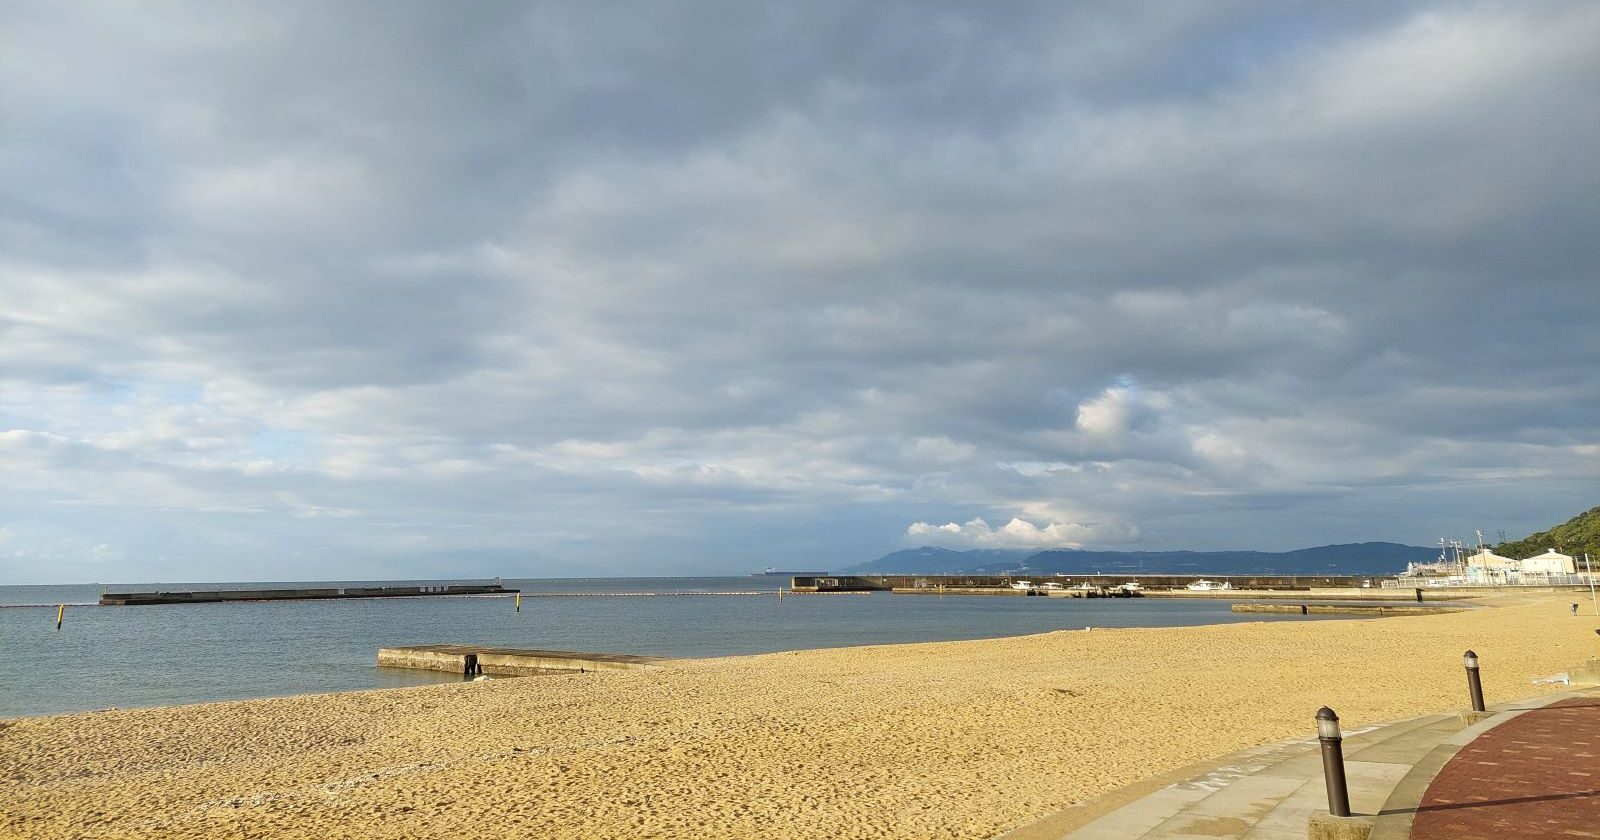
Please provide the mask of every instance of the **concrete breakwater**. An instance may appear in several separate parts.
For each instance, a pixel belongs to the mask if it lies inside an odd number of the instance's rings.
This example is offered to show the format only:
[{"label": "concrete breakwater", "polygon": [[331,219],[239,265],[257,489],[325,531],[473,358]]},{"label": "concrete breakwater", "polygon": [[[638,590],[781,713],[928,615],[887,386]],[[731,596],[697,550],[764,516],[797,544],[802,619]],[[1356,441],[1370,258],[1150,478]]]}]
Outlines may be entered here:
[{"label": "concrete breakwater", "polygon": [[468,677],[483,674],[523,676],[561,672],[586,672],[608,670],[635,670],[659,668],[665,660],[654,657],[620,654],[524,649],[494,648],[447,644],[381,648],[377,652],[377,666],[459,673]]},{"label": "concrete breakwater", "polygon": [[1458,612],[1464,607],[1399,605],[1395,604],[1355,604],[1321,603],[1300,604],[1286,603],[1236,603],[1231,606],[1231,611],[1237,613],[1260,613],[1308,615],[1317,614],[1362,615],[1381,617],[1408,615],[1426,615]]},{"label": "concrete breakwater", "polygon": [[[1008,586],[1000,587],[933,586],[935,587],[905,588],[895,588],[890,590],[895,594],[940,595],[1021,596],[1044,596],[1052,594],[1042,589],[1018,590]],[[826,593],[830,591],[825,589],[818,592]]]},{"label": "concrete breakwater", "polygon": [[617,592],[596,591],[590,592],[521,592],[523,598],[608,597],[664,597],[671,596],[694,597],[721,596],[771,596],[777,593],[777,589],[763,590],[717,591],[712,590],[700,591],[639,591]]},{"label": "concrete breakwater", "polygon": [[516,595],[520,590],[506,588],[498,584],[443,584],[437,585],[229,590],[203,590],[103,593],[98,605],[148,605],[285,600],[307,600],[468,595]]}]

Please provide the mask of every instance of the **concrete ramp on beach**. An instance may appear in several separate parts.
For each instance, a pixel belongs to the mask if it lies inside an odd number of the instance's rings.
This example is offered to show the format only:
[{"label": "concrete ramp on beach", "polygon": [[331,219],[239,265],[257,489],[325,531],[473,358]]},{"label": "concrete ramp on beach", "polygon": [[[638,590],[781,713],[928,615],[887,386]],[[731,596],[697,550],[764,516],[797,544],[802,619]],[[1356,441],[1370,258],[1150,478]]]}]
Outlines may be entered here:
[{"label": "concrete ramp on beach", "polygon": [[501,648],[448,644],[380,648],[377,654],[377,666],[459,673],[465,676],[488,674],[525,676],[549,673],[657,669],[669,660],[663,658],[623,654]]}]

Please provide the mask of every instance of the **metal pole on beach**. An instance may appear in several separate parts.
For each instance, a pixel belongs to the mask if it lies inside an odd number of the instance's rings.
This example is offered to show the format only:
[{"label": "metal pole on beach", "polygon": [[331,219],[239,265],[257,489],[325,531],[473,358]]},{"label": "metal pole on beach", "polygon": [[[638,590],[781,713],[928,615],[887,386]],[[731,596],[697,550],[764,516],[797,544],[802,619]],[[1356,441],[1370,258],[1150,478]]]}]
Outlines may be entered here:
[{"label": "metal pole on beach", "polygon": [[1486,710],[1482,691],[1478,658],[1474,651],[1469,650],[1464,653],[1464,661],[1467,674],[1470,697],[1473,711],[1482,712]]},{"label": "metal pole on beach", "polygon": [[1596,586],[1594,569],[1588,552],[1585,552],[1584,557],[1588,580],[1591,590],[1591,594],[1595,609],[1595,614],[1600,617],[1600,595],[1596,595]]},{"label": "metal pole on beach", "polygon": [[1330,815],[1341,817],[1351,816],[1342,750],[1342,739],[1338,717],[1331,708],[1324,706],[1316,714],[1318,737],[1320,743]]}]

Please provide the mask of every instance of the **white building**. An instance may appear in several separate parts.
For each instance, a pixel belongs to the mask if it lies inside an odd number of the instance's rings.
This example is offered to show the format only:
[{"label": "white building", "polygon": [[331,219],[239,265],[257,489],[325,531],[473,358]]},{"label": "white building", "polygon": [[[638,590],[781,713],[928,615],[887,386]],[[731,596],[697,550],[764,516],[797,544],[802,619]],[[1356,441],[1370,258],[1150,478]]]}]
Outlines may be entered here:
[{"label": "white building", "polygon": [[1481,548],[1478,553],[1470,556],[1467,561],[1468,568],[1480,568],[1492,571],[1520,571],[1522,567],[1518,561],[1514,559],[1495,554],[1487,548]]},{"label": "white building", "polygon": [[1574,558],[1557,552],[1553,549],[1547,549],[1546,553],[1521,560],[1521,571],[1526,574],[1569,575],[1577,573]]},{"label": "white building", "polygon": [[1502,585],[1509,582],[1510,575],[1520,572],[1521,566],[1518,560],[1495,554],[1486,548],[1481,548],[1477,553],[1467,558],[1465,572],[1468,582],[1479,585]]}]

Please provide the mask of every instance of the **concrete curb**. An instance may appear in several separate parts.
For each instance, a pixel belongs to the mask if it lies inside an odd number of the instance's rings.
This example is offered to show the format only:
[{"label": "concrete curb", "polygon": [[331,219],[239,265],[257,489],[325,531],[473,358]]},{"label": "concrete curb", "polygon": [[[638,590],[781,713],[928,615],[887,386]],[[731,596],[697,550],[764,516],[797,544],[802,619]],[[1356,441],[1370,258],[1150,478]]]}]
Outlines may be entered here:
[{"label": "concrete curb", "polygon": [[[1432,781],[1455,754],[1481,734],[1523,714],[1569,698],[1597,696],[1593,686],[1497,704],[1487,713],[1432,714],[1400,719],[1346,734],[1347,765],[1352,771],[1353,793],[1365,784],[1365,804],[1351,802],[1364,810],[1359,818],[1326,819],[1326,806],[1313,810],[1312,801],[1321,799],[1321,769],[1309,767],[1315,762],[1315,738],[1298,738],[1252,747],[1163,773],[1071,806],[997,836],[993,840],[1061,840],[1085,828],[1094,837],[1123,836],[1145,817],[1128,810],[1144,800],[1152,802],[1145,810],[1156,812],[1149,827],[1185,812],[1215,820],[1232,813],[1227,822],[1239,824],[1215,836],[1283,837],[1288,836],[1375,840],[1405,840],[1409,835],[1413,817]],[[1192,808],[1203,796],[1223,788],[1206,788],[1211,776],[1224,776],[1223,787],[1239,787],[1241,794],[1277,795],[1290,810],[1309,815],[1295,817],[1292,829],[1283,809],[1274,804],[1272,812],[1251,817],[1248,808],[1234,815],[1232,797],[1212,797],[1207,807]],[[1307,773],[1292,797],[1267,791],[1287,779],[1298,779]],[[1169,824],[1162,830],[1186,837],[1193,831]],[[1363,745],[1357,740],[1370,731],[1377,740]],[[1208,833],[1222,828],[1207,824]],[[1175,802],[1189,803],[1173,811]]]},{"label": "concrete curb", "polygon": [[[1125,806],[1170,787],[1259,762],[1262,756],[1271,755],[1270,765],[1286,758],[1280,754],[1288,751],[1308,755],[1316,750],[1316,738],[1303,736],[1254,746],[1180,767],[1121,787],[1075,804],[1033,822],[1010,829],[992,840],[1055,840]],[[1401,718],[1379,726],[1363,728],[1349,736],[1357,737],[1378,728],[1417,725],[1432,716],[1422,715],[1406,718]]]},{"label": "concrete curb", "polygon": [[[1236,752],[1224,756],[1187,765],[1116,789],[1087,800],[1076,803],[1034,822],[1008,830],[992,840],[1055,840],[1101,817],[1169,786],[1212,773],[1222,768],[1238,764]],[[1261,745],[1265,747],[1285,747],[1302,742],[1303,738]]]}]

